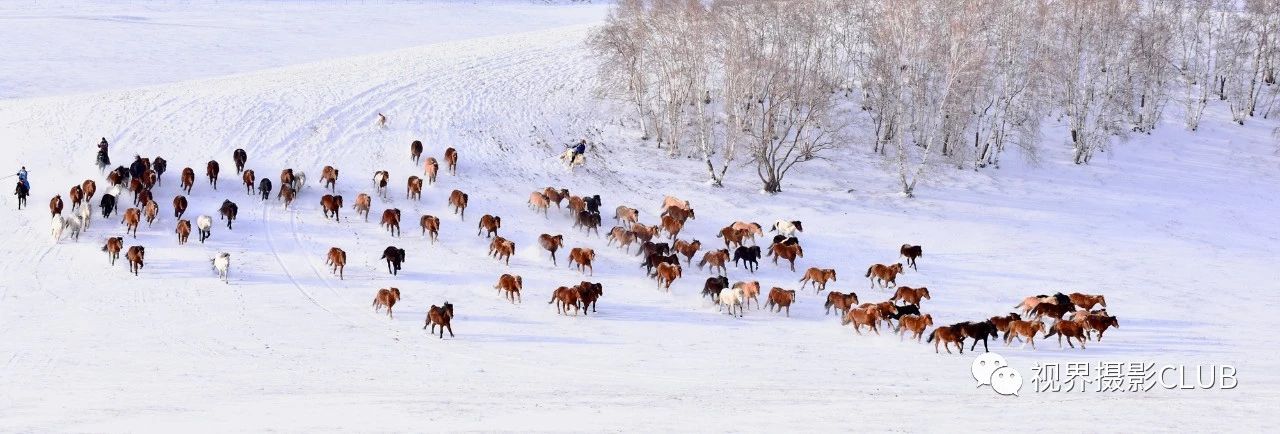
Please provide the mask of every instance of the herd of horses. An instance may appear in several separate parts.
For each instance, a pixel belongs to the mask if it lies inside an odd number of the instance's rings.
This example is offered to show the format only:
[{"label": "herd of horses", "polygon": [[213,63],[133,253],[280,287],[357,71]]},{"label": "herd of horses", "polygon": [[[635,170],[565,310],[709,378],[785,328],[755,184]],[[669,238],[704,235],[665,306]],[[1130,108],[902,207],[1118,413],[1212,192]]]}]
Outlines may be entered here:
[{"label": "herd of horses", "polygon": [[[703,283],[702,295],[732,316],[743,317],[753,303],[760,310],[760,296],[765,296],[765,310],[789,316],[791,306],[797,302],[797,290],[774,285],[766,293],[758,280],[728,281],[728,262],[752,275],[767,258],[795,273],[797,260],[805,256],[798,234],[805,232],[802,221],[779,219],[769,227],[770,239],[761,223],[735,220],[715,233],[720,244],[705,245],[699,239],[681,238],[687,223],[698,215],[689,201],[666,195],[657,210],[658,221],[650,226],[641,221],[639,208],[618,205],[611,220],[617,224],[604,234],[608,245],[641,258],[639,265],[661,291],[670,292],[701,252],[697,267],[712,274]],[[1109,327],[1118,327],[1118,320],[1107,312],[1104,296],[1079,293],[1028,296],[1008,314],[936,327],[932,314],[920,311],[922,302],[933,298],[927,287],[898,286],[898,279],[907,269],[918,270],[918,259],[924,256],[922,246],[903,244],[897,254],[904,262],[869,265],[864,275],[872,288],[894,288],[894,294],[885,301],[861,303],[856,292],[828,291],[824,306],[827,316],[833,312],[859,336],[864,328],[878,335],[882,326],[920,341],[931,326],[927,341],[950,353],[953,343],[963,354],[965,341],[971,340],[971,352],[980,340],[987,349],[987,340],[1002,337],[1008,346],[1015,338],[1035,348],[1034,338],[1058,335],[1059,347],[1064,338],[1071,347],[1102,335]],[[167,160],[137,156],[129,167],[120,166],[106,173],[107,188],[98,204],[103,219],[116,215],[125,191],[132,194],[132,206],[123,211],[124,234],[135,239],[142,220],[151,228],[160,210],[153,193],[163,182]],[[601,234],[603,199],[598,195],[575,195],[565,188],[547,187],[530,193],[527,205],[548,220],[551,206],[568,213],[573,229],[582,231],[584,237]],[[55,243],[68,229],[76,239],[89,225],[98,184],[90,178],[69,190],[71,217],[62,216],[65,206],[61,194],[49,202]],[[586,281],[552,289],[549,301],[561,315],[594,313],[604,292],[603,283]],[[478,219],[476,235],[489,240],[489,256],[508,266],[517,246],[514,240],[503,237],[501,216],[486,214]],[[422,158],[423,144],[417,140],[410,144],[410,160],[423,168],[423,175],[407,177],[405,199],[421,201],[423,184],[436,184],[440,163],[433,157]],[[340,171],[331,165],[323,167],[319,181],[326,192],[318,201],[324,218],[339,221],[345,198],[336,192]],[[269,177],[258,179],[254,170],[245,168],[248,153],[237,148],[231,157],[248,195],[268,202],[274,187]],[[125,246],[125,236],[108,237],[103,249],[113,267],[123,250],[131,273],[138,276],[145,264],[145,246]],[[306,173],[288,168],[281,171],[275,198],[288,210],[306,184]],[[798,290],[811,287],[817,296],[838,279],[835,268],[809,267],[801,273]],[[423,328],[442,338],[446,329],[452,337],[453,305],[446,301],[441,306],[431,305]],[[585,276],[594,276],[597,253],[587,246],[568,249],[567,264]],[[188,197],[178,193],[172,202],[178,244],[185,245],[194,225],[184,217],[188,208]],[[500,275],[494,288],[510,303],[522,302],[523,277],[509,273]],[[557,252],[567,247],[564,233],[539,235],[537,245],[548,252],[552,266],[558,266]],[[401,296],[399,288],[379,288],[371,306],[390,315]],[[386,262],[389,275],[398,275],[406,261],[406,249],[389,245],[379,259]],[[393,238],[401,237],[402,210],[385,208],[378,223]],[[326,262],[338,279],[343,279],[348,254],[336,245],[327,251]],[[436,244],[442,220],[430,214],[418,217],[422,236]],[[446,201],[458,219],[465,221],[469,195],[455,188]],[[390,171],[378,170],[371,177],[375,196],[389,200]],[[217,211],[230,232],[238,215],[238,205],[227,198]],[[231,254],[219,252],[210,260],[220,279],[228,281]],[[201,244],[212,236],[212,215],[198,215],[194,222]],[[367,223],[374,197],[360,192],[352,207]],[[195,183],[195,171],[188,166],[181,171],[180,190],[190,196]],[[216,191],[221,167],[215,159],[205,164],[208,185]],[[449,147],[442,156],[448,173],[457,176],[458,151]]]}]

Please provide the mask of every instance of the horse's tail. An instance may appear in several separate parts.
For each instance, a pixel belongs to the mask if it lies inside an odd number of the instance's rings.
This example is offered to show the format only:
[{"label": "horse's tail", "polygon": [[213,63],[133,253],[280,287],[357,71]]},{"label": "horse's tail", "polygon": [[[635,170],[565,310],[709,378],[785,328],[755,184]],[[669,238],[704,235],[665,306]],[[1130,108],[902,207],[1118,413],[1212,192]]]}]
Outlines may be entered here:
[{"label": "horse's tail", "polygon": [[841,321],[841,325],[848,325],[852,320],[849,315],[846,314],[846,315],[842,317]]},{"label": "horse's tail", "polygon": [[931,343],[935,338],[935,334],[936,336],[937,329],[935,329],[935,330],[931,332],[929,336],[926,340],[926,343]]},{"label": "horse's tail", "polygon": [[834,303],[833,302],[829,297],[828,299],[824,304],[824,308],[828,308],[832,307]]},{"label": "horse's tail", "polygon": [[874,267],[874,265],[868,268],[866,273],[864,277],[870,277],[872,272],[872,270]]}]

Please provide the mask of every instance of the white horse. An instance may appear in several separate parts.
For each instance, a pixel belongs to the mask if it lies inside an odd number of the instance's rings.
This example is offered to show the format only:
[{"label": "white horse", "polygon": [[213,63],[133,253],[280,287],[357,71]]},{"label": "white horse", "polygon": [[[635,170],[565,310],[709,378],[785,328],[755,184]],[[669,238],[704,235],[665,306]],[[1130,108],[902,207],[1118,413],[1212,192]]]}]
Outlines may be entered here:
[{"label": "white horse", "polygon": [[202,215],[197,217],[196,224],[199,231],[200,241],[202,243],[211,236],[211,228],[213,224],[212,218],[207,215]]},{"label": "white horse", "polygon": [[109,194],[119,199],[121,197],[122,189],[121,185],[113,185],[107,190],[107,194]]},{"label": "white horse", "polygon": [[291,186],[295,192],[300,193],[303,187],[305,186],[306,176],[305,172],[299,171],[295,171]]},{"label": "white horse", "polygon": [[82,231],[89,229],[92,213],[92,205],[86,200],[84,204],[80,209],[79,217],[81,221]]},{"label": "white horse", "polygon": [[72,218],[65,219],[64,227],[70,230],[69,239],[70,237],[77,242],[81,233],[87,225],[83,216],[76,216]]},{"label": "white horse", "polygon": [[585,154],[579,154],[575,157],[572,149],[568,149],[559,157],[567,166],[570,171],[577,167],[585,164]]},{"label": "white horse", "polygon": [[230,261],[230,257],[229,253],[223,252],[219,252],[216,257],[211,260],[213,265],[219,276],[225,283],[228,283]]},{"label": "white horse", "polygon": [[803,232],[802,226],[800,221],[795,221],[777,220],[770,231],[773,232],[777,232],[786,237],[790,237],[794,236],[795,232]]},{"label": "white horse", "polygon": [[387,187],[383,185],[385,184],[389,185],[388,178],[388,173],[384,171],[376,171],[373,178],[373,182],[377,192],[378,196],[384,199],[387,199]]},{"label": "white horse", "polygon": [[59,242],[67,225],[67,220],[61,215],[55,215],[51,222],[51,234],[55,243]]},{"label": "white horse", "polygon": [[736,306],[739,318],[743,316],[743,308],[742,304],[745,297],[744,292],[741,288],[725,288],[720,291],[719,298],[720,305],[718,306],[722,311],[725,306],[728,306],[730,316],[732,316]]}]

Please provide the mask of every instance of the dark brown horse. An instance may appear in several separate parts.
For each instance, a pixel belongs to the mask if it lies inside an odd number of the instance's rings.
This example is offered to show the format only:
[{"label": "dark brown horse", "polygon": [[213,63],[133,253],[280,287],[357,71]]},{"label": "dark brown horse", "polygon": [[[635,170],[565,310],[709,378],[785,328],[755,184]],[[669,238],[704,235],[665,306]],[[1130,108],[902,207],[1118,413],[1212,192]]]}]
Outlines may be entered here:
[{"label": "dark brown horse", "polygon": [[439,336],[442,340],[445,329],[447,328],[451,338],[455,337],[451,327],[451,320],[454,316],[454,308],[452,304],[446,301],[442,306],[433,305],[429,308],[426,320],[424,326],[424,330],[431,326],[430,332],[433,333],[436,326],[440,327],[440,334]]},{"label": "dark brown horse", "polygon": [[206,174],[214,190],[218,189],[217,188],[217,181],[220,170],[219,164],[216,160],[212,160],[207,163]]},{"label": "dark brown horse", "polygon": [[245,164],[248,158],[247,153],[244,149],[239,148],[233,151],[233,159],[236,171],[239,173],[243,172]]}]

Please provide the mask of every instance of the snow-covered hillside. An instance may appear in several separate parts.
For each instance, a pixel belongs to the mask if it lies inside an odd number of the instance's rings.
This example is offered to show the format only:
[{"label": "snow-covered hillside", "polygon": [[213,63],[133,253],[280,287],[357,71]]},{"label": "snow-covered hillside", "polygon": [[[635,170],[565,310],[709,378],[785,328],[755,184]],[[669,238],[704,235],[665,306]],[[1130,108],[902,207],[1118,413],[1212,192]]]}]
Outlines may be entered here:
[{"label": "snow-covered hillside", "polygon": [[[1275,227],[1280,161],[1268,141],[1273,121],[1231,126],[1220,106],[1194,135],[1172,125],[1122,144],[1087,167],[1068,165],[1065,153],[1044,155],[1036,168],[1011,159],[1001,170],[978,173],[940,169],[912,200],[900,197],[890,176],[853,145],[845,158],[798,168],[781,195],[761,195],[750,168],[731,172],[725,189],[702,184],[698,162],[659,158],[618,122],[618,107],[592,97],[593,64],[582,44],[588,24],[444,42],[382,53],[134,89],[0,101],[0,138],[13,170],[25,164],[34,184],[30,210],[17,211],[14,197],[3,200],[0,263],[0,431],[304,431],[611,430],[641,431],[1052,430],[1188,430],[1221,426],[1260,431],[1280,385],[1267,318],[1280,303],[1275,287],[1280,231]],[[1145,393],[1035,393],[1029,381],[1018,398],[975,387],[969,371],[973,355],[949,355],[890,334],[858,336],[822,311],[823,296],[803,290],[789,317],[752,308],[741,320],[724,315],[698,294],[709,273],[694,266],[665,294],[637,266],[640,260],[572,227],[566,212],[554,210],[548,219],[527,209],[528,194],[547,185],[602,196],[607,219],[616,205],[636,206],[651,225],[664,194],[689,199],[697,212],[684,235],[717,246],[716,230],[735,220],[802,220],[805,255],[795,266],[838,269],[830,290],[855,291],[864,302],[888,299],[890,290],[869,289],[862,274],[871,263],[895,261],[899,244],[922,244],[926,255],[898,282],[932,290],[923,307],[941,325],[1006,313],[1024,296],[1055,291],[1102,293],[1121,326],[1082,352],[1041,340],[1038,350],[991,344],[1026,376],[1034,363],[1095,361],[1233,365],[1241,372],[1236,390],[1157,390]],[[162,219],[125,243],[147,247],[147,265],[137,277],[108,264],[101,243],[124,232],[118,221],[97,219],[79,242],[51,240],[46,203],[83,179],[105,180],[92,164],[95,144],[105,135],[119,164],[135,154],[165,157],[171,164],[157,193]],[[178,246],[170,204],[183,166],[201,170],[213,158],[224,167],[217,192],[198,176],[187,218],[215,212],[225,198],[241,206],[234,231],[215,224],[211,241]],[[230,167],[235,148],[247,149],[250,169],[274,180],[286,166],[308,173],[309,183],[291,209],[247,195]],[[414,138],[438,159],[448,146],[460,150],[459,173],[426,188],[421,202],[405,199],[405,177],[423,174],[407,155]],[[597,314],[562,317],[546,301],[553,289],[587,279],[605,284]],[[551,263],[535,241],[541,233],[564,233],[567,247],[592,247],[600,255],[593,278]],[[518,244],[509,268],[486,256],[487,241],[472,230],[485,213],[503,217],[502,235]],[[321,217],[318,175],[325,164],[342,170],[337,189],[349,202],[340,223]],[[391,199],[375,201],[370,223],[356,217],[349,204],[359,192],[371,193],[374,170],[391,171]],[[795,289],[800,275],[766,261],[755,275],[730,266],[728,278]],[[455,338],[438,339],[421,328],[427,307],[447,301],[456,304]],[[586,168],[567,174],[555,158],[562,144],[584,135],[595,142]],[[524,276],[524,301],[513,306],[492,288],[503,272]],[[392,285],[404,293],[393,320],[368,305],[378,289]],[[392,238],[375,222],[383,208],[404,210],[404,237]],[[345,281],[330,275],[323,254],[333,245],[349,252]],[[407,250],[405,269],[393,278],[378,257],[389,244]],[[442,218],[441,243],[431,246],[415,226],[422,213]],[[233,258],[230,284],[218,281],[208,259],[221,250]],[[470,193],[471,205],[462,221],[445,204],[453,188]],[[390,118],[385,130],[373,125],[379,111]],[[322,9],[317,19],[342,19]]]}]

